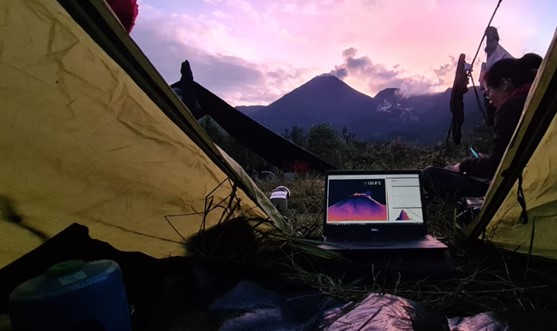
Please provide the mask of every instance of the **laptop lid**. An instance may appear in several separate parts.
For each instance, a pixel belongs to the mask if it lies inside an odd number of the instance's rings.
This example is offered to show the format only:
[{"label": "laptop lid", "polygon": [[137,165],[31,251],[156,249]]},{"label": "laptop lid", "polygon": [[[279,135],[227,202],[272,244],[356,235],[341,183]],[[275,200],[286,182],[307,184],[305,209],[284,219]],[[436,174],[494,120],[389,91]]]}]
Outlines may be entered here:
[{"label": "laptop lid", "polygon": [[427,233],[421,185],[421,170],[398,170],[396,171],[328,171],[325,176],[325,199],[323,234],[325,238],[372,238],[397,235],[406,236],[421,236]]}]

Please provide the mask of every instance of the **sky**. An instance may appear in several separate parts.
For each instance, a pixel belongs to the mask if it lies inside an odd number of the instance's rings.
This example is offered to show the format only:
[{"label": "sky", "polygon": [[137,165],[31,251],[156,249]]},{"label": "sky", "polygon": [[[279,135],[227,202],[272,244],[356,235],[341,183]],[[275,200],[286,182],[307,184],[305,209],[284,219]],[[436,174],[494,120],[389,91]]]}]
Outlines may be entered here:
[{"label": "sky", "polygon": [[[139,14],[131,36],[166,81],[171,84],[179,80],[181,63],[186,60],[190,62],[194,80],[233,106],[248,105],[267,105],[315,77],[324,74],[333,74],[355,89],[372,97],[383,88],[394,87],[407,95],[441,92],[452,86],[456,62],[461,53],[466,54],[466,61],[471,64],[480,44],[483,33],[496,7],[500,3],[491,25],[498,29],[501,45],[515,57],[531,52],[545,55],[556,30],[557,24],[557,0],[288,0],[138,0]],[[480,62],[485,61],[484,40],[474,63],[473,79],[477,82]]]}]

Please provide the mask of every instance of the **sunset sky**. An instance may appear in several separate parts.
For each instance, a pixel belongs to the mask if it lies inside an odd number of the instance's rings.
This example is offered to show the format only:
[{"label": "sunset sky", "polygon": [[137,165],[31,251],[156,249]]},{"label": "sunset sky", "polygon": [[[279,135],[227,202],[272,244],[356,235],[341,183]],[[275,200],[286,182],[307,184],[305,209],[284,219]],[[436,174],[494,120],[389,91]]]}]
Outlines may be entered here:
[{"label": "sunset sky", "polygon": [[[131,36],[169,84],[180,79],[180,64],[186,59],[190,62],[195,80],[232,105],[267,105],[316,76],[321,74],[332,73],[360,92],[373,96],[382,89],[389,87],[401,88],[404,93],[411,94],[443,91],[452,86],[455,63],[460,53],[465,53],[469,64],[475,55],[485,28],[499,0],[287,0],[281,1],[259,0],[139,0],[139,15]],[[499,30],[501,45],[517,58],[529,51],[545,55],[557,27],[557,0],[502,0],[492,24]],[[479,65],[485,58],[483,42],[475,64]],[[474,72],[476,83],[479,72],[478,67]]]}]

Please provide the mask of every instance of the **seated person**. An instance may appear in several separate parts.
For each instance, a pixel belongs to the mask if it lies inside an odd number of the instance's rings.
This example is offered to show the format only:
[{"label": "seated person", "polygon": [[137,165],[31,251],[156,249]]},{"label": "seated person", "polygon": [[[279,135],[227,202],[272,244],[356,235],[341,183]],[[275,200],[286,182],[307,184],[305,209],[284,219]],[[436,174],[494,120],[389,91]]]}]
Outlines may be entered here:
[{"label": "seated person", "polygon": [[428,197],[434,196],[458,200],[464,197],[481,197],[485,195],[521,116],[529,90],[543,59],[538,55],[530,53],[519,59],[502,59],[493,64],[484,76],[487,95],[491,103],[496,109],[494,124],[493,149],[489,155],[481,154],[477,157],[469,157],[455,164],[445,168],[429,167],[423,170],[424,187]]}]

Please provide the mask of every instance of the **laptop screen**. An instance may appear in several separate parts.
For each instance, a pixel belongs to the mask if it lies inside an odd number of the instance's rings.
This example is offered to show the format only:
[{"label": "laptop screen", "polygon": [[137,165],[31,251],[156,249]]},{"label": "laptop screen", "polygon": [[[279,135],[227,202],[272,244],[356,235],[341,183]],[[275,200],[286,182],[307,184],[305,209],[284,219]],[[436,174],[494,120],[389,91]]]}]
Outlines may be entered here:
[{"label": "laptop screen", "polygon": [[385,173],[373,172],[329,172],[326,177],[325,190],[325,228],[339,228],[346,227],[359,228],[366,227],[374,231],[393,225],[407,224],[412,228],[425,228],[420,183],[420,171],[394,171]]}]

